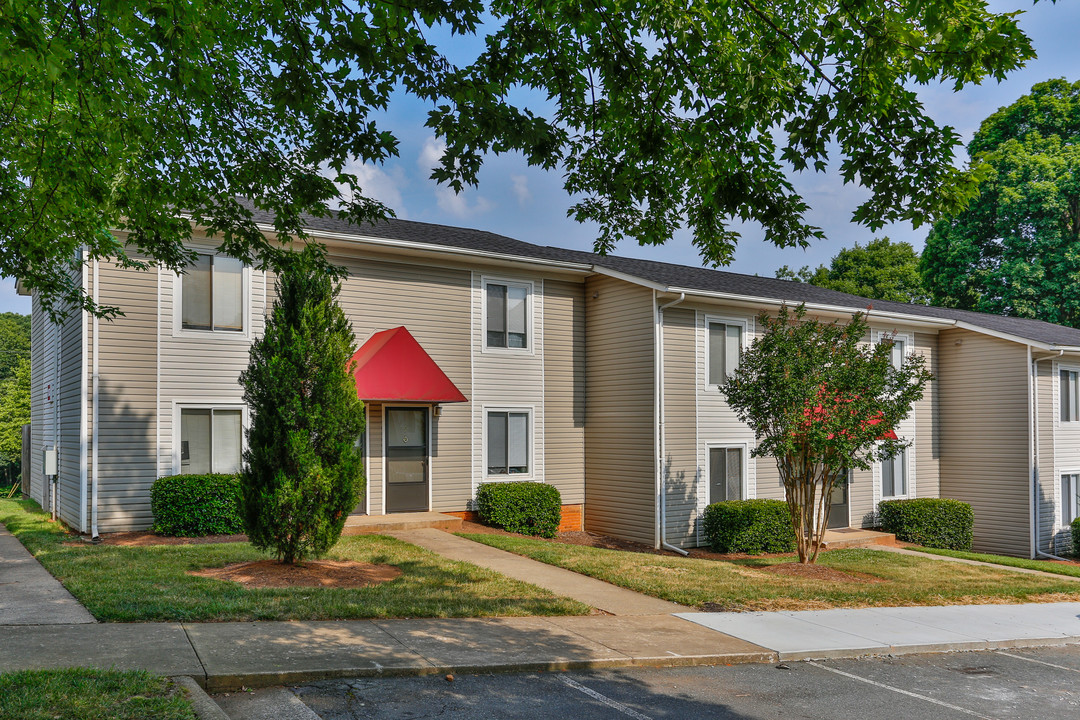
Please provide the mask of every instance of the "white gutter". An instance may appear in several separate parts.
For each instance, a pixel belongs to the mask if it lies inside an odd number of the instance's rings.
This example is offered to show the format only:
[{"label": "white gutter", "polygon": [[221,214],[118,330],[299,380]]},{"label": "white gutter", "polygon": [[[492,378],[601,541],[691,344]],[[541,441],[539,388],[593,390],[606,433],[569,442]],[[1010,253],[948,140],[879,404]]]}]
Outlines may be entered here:
[{"label": "white gutter", "polygon": [[[1029,387],[1030,397],[1029,408],[1033,408],[1033,415],[1030,429],[1032,433],[1030,454],[1031,458],[1032,500],[1032,513],[1033,525],[1032,534],[1032,558],[1042,555],[1056,559],[1062,559],[1044,552],[1039,550],[1039,533],[1041,529],[1040,507],[1041,491],[1041,457],[1039,451],[1039,431],[1038,374],[1037,364],[1043,360],[1060,358],[1065,351],[1061,350],[1055,355],[1033,359],[1031,355],[1031,346],[1028,345],[1028,357],[1031,369]],[[1051,533],[1050,542],[1052,548],[1053,538],[1053,533]]]},{"label": "white gutter", "polygon": [[663,324],[663,310],[685,301],[686,294],[681,292],[678,298],[663,305],[657,305],[656,289],[653,289],[654,321],[655,325],[654,336],[656,344],[654,360],[656,407],[654,414],[656,421],[656,448],[657,456],[655,465],[656,473],[655,485],[658,496],[658,524],[656,534],[658,548],[666,549],[687,556],[689,552],[666,543],[666,484],[664,478],[664,461],[666,450],[664,379]]},{"label": "white gutter", "polygon": [[[85,533],[87,528],[88,476],[88,425],[87,421],[88,405],[88,384],[87,380],[88,360],[88,336],[89,314],[84,308],[81,312],[81,346],[80,381],[80,454],[79,458],[80,466],[79,476],[80,482],[79,501],[79,533]],[[89,280],[85,263],[81,269],[82,289],[84,297],[87,293]]]},{"label": "white gutter", "polygon": [[[99,488],[98,453],[99,427],[99,319],[96,314],[93,319],[92,368],[92,428],[91,473],[91,540],[99,540],[98,525],[98,498]],[[96,304],[99,298],[99,261],[95,259],[93,263],[93,299]]]}]

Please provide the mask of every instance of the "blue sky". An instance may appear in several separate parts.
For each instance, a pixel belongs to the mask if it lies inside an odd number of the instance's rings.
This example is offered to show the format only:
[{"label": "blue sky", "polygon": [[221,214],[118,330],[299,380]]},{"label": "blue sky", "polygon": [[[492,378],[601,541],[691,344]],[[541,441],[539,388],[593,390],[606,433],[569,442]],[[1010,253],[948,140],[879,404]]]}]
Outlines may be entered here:
[{"label": "blue sky", "polygon": [[[529,168],[519,156],[490,157],[481,173],[479,187],[458,195],[426,178],[440,153],[440,146],[424,126],[425,107],[409,100],[393,107],[384,122],[401,140],[400,156],[383,166],[355,168],[370,194],[392,207],[401,218],[484,229],[534,243],[586,250],[592,248],[595,227],[581,224],[565,217],[570,201],[562,187],[561,173]],[[932,118],[957,128],[966,142],[984,118],[1028,92],[1033,84],[1052,78],[1080,79],[1080,3],[1019,0],[990,0],[994,11],[1024,10],[1019,22],[1032,41],[1039,57],[1001,83],[991,82],[955,93],[948,85],[921,88],[919,95]],[[914,229],[908,224],[895,224],[875,233],[850,222],[851,212],[866,195],[857,187],[844,185],[836,172],[795,174],[791,179],[813,209],[807,219],[825,230],[828,239],[807,249],[779,249],[762,241],[760,229],[749,225],[739,228],[743,236],[729,270],[770,276],[782,265],[798,267],[825,263],[842,248],[883,235],[909,242],[921,250],[928,228]],[[624,242],[617,254],[695,265],[701,263],[685,231],[663,247],[643,247]],[[28,299],[16,296],[12,280],[0,281],[0,311],[30,312]]]}]

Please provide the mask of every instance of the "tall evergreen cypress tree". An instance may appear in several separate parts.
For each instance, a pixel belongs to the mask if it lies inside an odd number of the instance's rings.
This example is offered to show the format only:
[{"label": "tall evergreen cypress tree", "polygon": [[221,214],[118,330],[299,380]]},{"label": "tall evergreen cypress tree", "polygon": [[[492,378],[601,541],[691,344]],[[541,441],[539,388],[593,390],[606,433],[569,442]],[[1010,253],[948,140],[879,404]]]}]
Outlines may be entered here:
[{"label": "tall evergreen cypress tree", "polygon": [[358,398],[348,365],[354,351],[351,327],[336,299],[340,291],[340,276],[326,273],[325,248],[312,244],[291,257],[277,279],[277,296],[263,336],[252,344],[248,368],[239,377],[252,418],[241,476],[242,510],[248,538],[258,549],[271,549],[287,564],[323,555],[337,542],[347,517],[356,504],[364,486],[361,452],[355,443],[364,427],[363,404]]}]

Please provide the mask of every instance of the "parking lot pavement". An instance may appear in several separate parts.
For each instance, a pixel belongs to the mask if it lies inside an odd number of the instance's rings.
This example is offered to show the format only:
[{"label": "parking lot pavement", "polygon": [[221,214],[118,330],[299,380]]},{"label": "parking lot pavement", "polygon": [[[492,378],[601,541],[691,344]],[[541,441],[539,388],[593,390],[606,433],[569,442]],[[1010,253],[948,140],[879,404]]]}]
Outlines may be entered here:
[{"label": "parking lot pavement", "polygon": [[329,681],[293,688],[294,693],[324,720],[379,720],[440,717],[458,720],[551,720],[673,720],[677,718],[707,718],[721,720],[763,720],[767,718],[819,718],[831,720],[890,720],[983,718],[993,720],[1036,720],[1080,717],[1080,644],[1060,647],[785,663],[781,664],[492,675],[460,675],[449,681],[442,676]]}]

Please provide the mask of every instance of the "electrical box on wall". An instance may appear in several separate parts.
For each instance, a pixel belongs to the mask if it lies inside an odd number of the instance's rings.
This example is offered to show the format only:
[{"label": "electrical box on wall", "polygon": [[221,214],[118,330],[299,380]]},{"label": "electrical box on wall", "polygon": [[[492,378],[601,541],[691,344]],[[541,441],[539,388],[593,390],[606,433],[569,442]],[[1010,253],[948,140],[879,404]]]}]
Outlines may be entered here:
[{"label": "electrical box on wall", "polygon": [[53,476],[57,474],[57,451],[55,447],[50,446],[43,449],[43,474],[47,476]]}]

